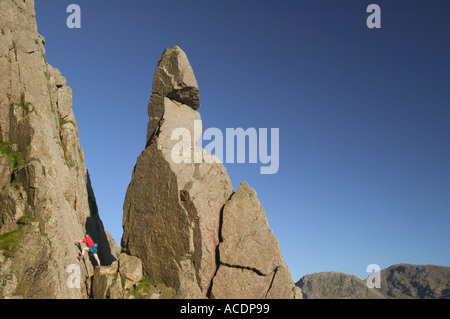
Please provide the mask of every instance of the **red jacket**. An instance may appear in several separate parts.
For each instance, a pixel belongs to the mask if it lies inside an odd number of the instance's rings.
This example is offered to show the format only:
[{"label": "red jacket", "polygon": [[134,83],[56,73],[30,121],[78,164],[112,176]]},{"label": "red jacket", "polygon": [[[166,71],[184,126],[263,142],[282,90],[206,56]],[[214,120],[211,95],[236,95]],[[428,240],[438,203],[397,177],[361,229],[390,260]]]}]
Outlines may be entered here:
[{"label": "red jacket", "polygon": [[94,243],[91,237],[87,237],[82,241],[88,245],[88,247],[90,247],[94,246]]}]

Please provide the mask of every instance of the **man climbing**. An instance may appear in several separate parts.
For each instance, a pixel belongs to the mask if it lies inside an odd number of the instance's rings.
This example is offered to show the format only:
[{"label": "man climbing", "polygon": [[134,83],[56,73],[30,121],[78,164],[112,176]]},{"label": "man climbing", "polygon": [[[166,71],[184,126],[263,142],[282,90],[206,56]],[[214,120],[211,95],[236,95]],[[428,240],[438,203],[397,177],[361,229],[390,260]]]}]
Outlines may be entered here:
[{"label": "man climbing", "polygon": [[78,259],[81,260],[85,251],[90,251],[93,255],[98,264],[99,267],[100,265],[100,263],[97,252],[97,244],[94,244],[93,240],[92,239],[88,233],[85,234],[85,239],[81,240],[79,240],[75,239],[75,242],[78,243],[86,243],[88,247],[83,247],[80,256],[78,256]]}]

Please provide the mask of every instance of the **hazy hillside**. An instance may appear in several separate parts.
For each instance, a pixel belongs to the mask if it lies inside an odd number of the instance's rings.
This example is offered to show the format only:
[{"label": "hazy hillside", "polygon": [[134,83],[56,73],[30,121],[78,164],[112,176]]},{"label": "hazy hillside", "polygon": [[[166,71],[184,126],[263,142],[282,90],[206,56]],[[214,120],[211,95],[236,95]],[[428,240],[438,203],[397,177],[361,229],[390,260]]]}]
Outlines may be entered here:
[{"label": "hazy hillside", "polygon": [[310,274],[303,277],[295,284],[301,288],[304,299],[365,299],[388,298],[397,298],[404,299],[408,298],[419,299],[450,299],[450,267],[433,265],[421,265],[397,264],[380,271],[381,286],[379,289],[375,288],[368,288],[365,280],[361,280],[355,276],[336,272],[326,272]]},{"label": "hazy hillside", "polygon": [[301,279],[295,284],[301,288],[304,299],[365,299],[386,298],[380,293],[373,289],[369,289],[364,281],[355,276],[337,272],[322,272],[318,273],[309,274],[301,278]]},{"label": "hazy hillside", "polygon": [[432,299],[450,299],[450,267],[433,265],[421,265],[397,264],[381,271],[381,286],[380,290],[387,298],[409,298]]}]

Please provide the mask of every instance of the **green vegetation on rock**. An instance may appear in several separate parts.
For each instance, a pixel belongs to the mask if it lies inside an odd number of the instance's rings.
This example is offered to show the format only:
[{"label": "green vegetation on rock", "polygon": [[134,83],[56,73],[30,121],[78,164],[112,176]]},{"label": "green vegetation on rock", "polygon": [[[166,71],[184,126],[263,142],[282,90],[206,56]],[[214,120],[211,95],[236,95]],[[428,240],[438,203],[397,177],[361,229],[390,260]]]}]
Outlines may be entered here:
[{"label": "green vegetation on rock", "polygon": [[34,217],[27,215],[23,215],[25,216],[20,217],[18,221],[17,220],[18,227],[11,231],[1,234],[0,235],[0,249],[5,257],[10,258],[14,257],[19,241],[22,230],[24,226],[30,224],[34,221]]},{"label": "green vegetation on rock", "polygon": [[21,151],[14,151],[12,145],[14,144],[8,141],[0,141],[0,154],[4,155],[8,161],[12,169],[15,169],[23,167],[27,164],[24,160]]},{"label": "green vegetation on rock", "polygon": [[144,276],[138,283],[130,293],[135,299],[140,299],[142,298],[141,294],[148,291],[151,285],[151,284],[147,277]]},{"label": "green vegetation on rock", "polygon": [[13,257],[17,247],[18,243],[20,237],[21,227],[6,233],[0,235],[0,249],[5,257],[9,258]]}]

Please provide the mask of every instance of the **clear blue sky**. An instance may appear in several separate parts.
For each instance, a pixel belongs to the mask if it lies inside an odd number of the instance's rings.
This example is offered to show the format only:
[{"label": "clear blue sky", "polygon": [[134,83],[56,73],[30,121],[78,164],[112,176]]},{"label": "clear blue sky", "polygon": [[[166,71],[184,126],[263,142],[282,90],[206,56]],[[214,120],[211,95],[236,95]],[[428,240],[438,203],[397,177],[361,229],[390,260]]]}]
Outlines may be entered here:
[{"label": "clear blue sky", "polygon": [[[365,278],[367,265],[376,263],[384,268],[396,263],[436,264],[450,266],[450,34],[450,1],[372,0],[218,1],[152,0],[138,1],[38,0],[36,4],[38,30],[46,39],[47,60],[55,67],[60,69],[74,93],[74,110],[79,127],[81,144],[84,150],[102,220],[119,245],[122,233],[122,204],[136,159],[144,148],[148,118],[147,109],[155,67],[164,49],[178,44],[187,54],[200,87],[201,112],[204,128],[280,128],[280,169],[276,175],[259,175],[260,164],[225,164],[235,189],[245,180],[256,190],[295,281],[305,274],[324,271],[339,271]],[[66,8],[72,2],[81,6],[82,29],[68,29]],[[368,29],[366,7],[372,3],[380,4],[382,29]]]}]

